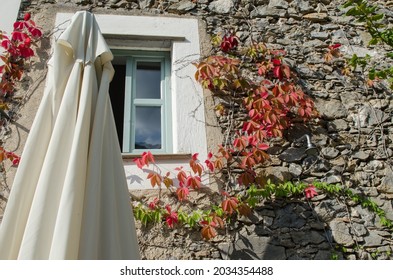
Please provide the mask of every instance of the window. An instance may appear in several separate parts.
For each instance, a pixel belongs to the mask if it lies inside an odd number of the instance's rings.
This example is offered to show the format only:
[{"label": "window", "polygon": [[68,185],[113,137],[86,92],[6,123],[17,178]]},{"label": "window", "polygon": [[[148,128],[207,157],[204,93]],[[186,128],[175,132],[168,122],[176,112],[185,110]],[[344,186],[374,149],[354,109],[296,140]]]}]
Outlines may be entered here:
[{"label": "window", "polygon": [[[123,142],[129,143],[130,147],[134,149],[123,150],[123,162],[130,189],[150,189],[151,185],[146,179],[146,174],[136,166],[133,160],[133,156],[145,151],[140,146],[136,147],[131,140],[123,141],[124,135],[124,129],[129,129],[130,139],[139,139],[138,134],[143,135],[140,130],[135,130],[138,120],[133,127],[131,123],[124,128],[126,92],[130,93],[127,98],[131,98],[129,116],[135,114],[142,117],[147,114],[143,109],[154,111],[159,117],[154,117],[154,112],[150,114],[152,120],[162,117],[160,121],[156,123],[157,130],[161,129],[161,149],[154,149],[154,154],[162,154],[155,159],[163,169],[172,170],[176,167],[188,164],[189,159],[184,156],[198,152],[201,159],[207,158],[207,144],[206,129],[212,128],[205,119],[205,99],[202,88],[194,79],[195,68],[191,63],[200,57],[200,38],[207,38],[203,26],[199,24],[198,19],[181,17],[120,15],[110,14],[95,14],[97,21],[108,46],[112,49],[115,57],[112,62],[116,72],[111,84],[111,99],[121,146],[123,149]],[[158,71],[156,62],[160,61],[162,54],[168,58],[164,63],[165,67],[159,70],[169,69],[170,73],[161,72],[165,77],[165,94],[160,96],[165,98],[161,104],[152,104],[148,102],[160,102],[151,98],[137,98],[126,90],[126,86],[133,87],[125,82],[128,77],[132,84],[133,75],[127,75],[127,69],[135,67],[135,60],[142,58],[142,62],[150,62],[138,68],[153,68],[153,72]],[[74,13],[57,13],[55,24],[56,28],[55,39],[59,36]],[[150,145],[160,144],[160,141],[149,141]],[[211,134],[210,139],[216,139],[216,134]],[[141,121],[141,127],[150,126]],[[137,112],[139,102],[142,112]],[[215,106],[208,101],[208,106]],[[164,79],[159,84],[163,85]],[[127,65],[127,60],[131,61]]]},{"label": "window", "polygon": [[110,88],[110,95],[117,128],[119,141],[123,153],[139,154],[144,151],[148,150],[156,153],[172,153],[172,108],[171,103],[170,80],[171,66],[169,52],[141,51],[113,50],[114,58],[113,64],[115,69],[115,75]]}]

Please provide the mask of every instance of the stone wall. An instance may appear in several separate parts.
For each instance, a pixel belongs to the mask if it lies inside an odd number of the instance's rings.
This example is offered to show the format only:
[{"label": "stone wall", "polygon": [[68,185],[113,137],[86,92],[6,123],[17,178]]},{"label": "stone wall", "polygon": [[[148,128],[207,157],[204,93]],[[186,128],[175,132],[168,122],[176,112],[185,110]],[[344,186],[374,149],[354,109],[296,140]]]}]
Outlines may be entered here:
[{"label": "stone wall", "polygon": [[[151,0],[109,0],[105,1],[69,0],[33,0],[24,2],[24,9],[33,13],[36,21],[45,28],[47,34],[52,32],[55,13],[89,8],[93,4],[93,12],[132,15],[163,15],[197,17],[205,23],[207,34],[214,34],[227,30],[234,30],[241,40],[246,42],[252,39],[266,42],[269,46],[279,49],[284,49],[288,52],[287,61],[297,72],[304,90],[314,98],[321,117],[316,123],[305,126],[296,125],[287,132],[284,139],[273,142],[270,151],[272,162],[265,170],[266,175],[275,180],[301,180],[311,182],[315,179],[330,183],[339,183],[371,198],[387,213],[387,218],[393,219],[393,178],[392,165],[393,143],[393,107],[392,92],[382,86],[370,90],[365,87],[359,71],[352,78],[344,77],[341,73],[342,62],[326,64],[322,58],[328,46],[334,43],[341,43],[344,54],[348,56],[354,51],[360,56],[370,55],[383,65],[392,65],[392,61],[383,60],[383,47],[368,48],[367,44],[370,37],[352,18],[343,16],[343,11],[338,8],[345,1],[333,0],[200,0],[196,1],[184,0],[155,1]],[[357,204],[347,205],[337,199],[321,195],[309,201],[280,201],[266,202],[257,207],[252,217],[233,222],[227,230],[210,242],[203,241],[198,232],[182,229],[169,230],[159,226],[145,228],[139,225],[138,233],[143,257],[149,259],[328,259],[332,258],[357,259],[392,259],[391,254],[393,250],[392,233],[381,226],[377,216]],[[306,133],[312,135],[312,140],[320,150],[317,158],[306,155],[292,143]],[[388,22],[393,23],[392,1],[380,1],[385,7]],[[45,53],[50,53],[47,45]],[[38,97],[43,92],[37,91]]]}]

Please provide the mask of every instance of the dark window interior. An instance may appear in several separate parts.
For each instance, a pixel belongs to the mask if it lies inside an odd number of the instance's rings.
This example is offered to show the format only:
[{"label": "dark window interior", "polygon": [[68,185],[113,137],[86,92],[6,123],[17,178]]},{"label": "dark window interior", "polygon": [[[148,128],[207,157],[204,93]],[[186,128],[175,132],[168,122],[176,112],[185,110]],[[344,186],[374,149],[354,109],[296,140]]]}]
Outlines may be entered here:
[{"label": "dark window interior", "polygon": [[125,86],[126,65],[118,65],[114,64],[113,66],[115,70],[115,74],[111,83],[110,84],[109,92],[115,120],[119,143],[122,150],[123,133],[124,113]]}]

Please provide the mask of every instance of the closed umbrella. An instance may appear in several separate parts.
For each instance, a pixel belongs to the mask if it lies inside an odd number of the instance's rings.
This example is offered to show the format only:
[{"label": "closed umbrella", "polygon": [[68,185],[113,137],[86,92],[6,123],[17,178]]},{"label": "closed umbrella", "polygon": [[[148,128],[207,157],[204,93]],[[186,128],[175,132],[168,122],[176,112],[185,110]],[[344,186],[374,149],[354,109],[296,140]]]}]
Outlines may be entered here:
[{"label": "closed umbrella", "polygon": [[49,65],[46,89],[24,149],[0,228],[0,259],[140,259],[135,228],[123,165],[108,92],[109,85],[114,72],[111,62],[113,57],[103,37],[93,14],[86,12],[77,12],[73,17],[69,26],[62,34],[55,44],[54,53]]}]

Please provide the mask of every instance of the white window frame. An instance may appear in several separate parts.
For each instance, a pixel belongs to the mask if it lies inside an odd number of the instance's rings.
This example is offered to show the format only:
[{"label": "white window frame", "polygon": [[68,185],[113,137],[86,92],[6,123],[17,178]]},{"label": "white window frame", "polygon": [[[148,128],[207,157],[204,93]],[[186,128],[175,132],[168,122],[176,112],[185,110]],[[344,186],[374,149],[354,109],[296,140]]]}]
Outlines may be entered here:
[{"label": "white window frame", "polygon": [[[171,71],[170,66],[170,59],[169,52],[118,50],[114,49],[112,51],[115,57],[120,56],[126,58],[126,68],[124,114],[122,148],[123,154],[139,154],[148,150],[133,148],[135,145],[135,121],[136,119],[135,114],[137,106],[152,106],[161,108],[161,149],[148,149],[155,154],[169,154],[173,152],[172,135],[172,106],[170,84],[170,75]],[[148,99],[136,98],[135,93],[136,92],[135,88],[136,82],[135,78],[136,68],[136,63],[139,61],[148,61],[159,62],[161,65],[161,95],[160,99]]]},{"label": "white window frame", "polygon": [[[192,18],[157,16],[152,17],[146,16],[129,16],[104,14],[106,15],[96,15],[97,22],[110,48],[142,50],[169,50],[171,54],[171,84],[173,152],[173,156],[169,155],[161,160],[156,156],[156,160],[163,170],[172,170],[176,167],[188,164],[189,159],[181,156],[185,154],[199,153],[199,157],[202,161],[207,158],[207,144],[203,89],[194,79],[196,69],[191,62],[197,60],[200,56],[199,24],[197,19]],[[146,174],[135,166],[131,158],[123,157],[126,175],[130,182],[129,189],[151,189],[150,183],[146,182]],[[59,30],[55,35],[56,39],[67,26],[67,22],[74,16],[70,13],[57,13],[55,25]],[[130,43],[129,45],[124,45],[125,42]]]}]

